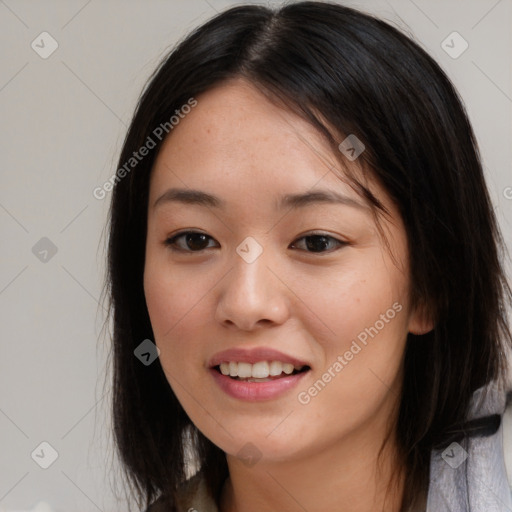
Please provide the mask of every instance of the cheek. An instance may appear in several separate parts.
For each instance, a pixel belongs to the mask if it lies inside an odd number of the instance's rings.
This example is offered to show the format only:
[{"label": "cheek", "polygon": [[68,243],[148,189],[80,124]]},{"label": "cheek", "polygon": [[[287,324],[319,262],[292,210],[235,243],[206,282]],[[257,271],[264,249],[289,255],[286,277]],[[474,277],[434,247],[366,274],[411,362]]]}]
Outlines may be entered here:
[{"label": "cheek", "polygon": [[147,306],[156,344],[161,352],[160,357],[164,368],[175,369],[185,366],[196,364],[200,353],[199,347],[203,336],[199,335],[201,324],[208,316],[205,306],[207,298],[207,293],[211,286],[208,281],[196,276],[187,277],[187,273],[181,273],[173,272],[167,263],[148,256],[144,276],[144,288]]},{"label": "cheek", "polygon": [[311,439],[311,445],[317,443],[316,438],[321,437],[327,446],[338,439],[367,425],[378,424],[377,430],[385,427],[395,398],[400,395],[401,367],[406,339],[406,308],[397,300],[393,302],[384,297],[371,293],[371,288],[357,286],[357,295],[346,293],[338,307],[330,306],[333,310],[327,320],[331,322],[336,334],[318,340],[322,345],[323,364],[316,368],[314,377],[305,385],[298,388],[294,398],[296,415],[294,424],[289,426],[288,435],[303,439]]},{"label": "cheek", "polygon": [[[336,274],[336,278],[323,288],[307,295],[309,304],[316,308],[322,324],[329,327],[323,329],[324,335],[316,337],[316,342],[322,346],[322,364],[316,368],[316,380],[311,388],[303,388],[300,403],[305,405],[305,414],[326,414],[336,421],[347,422],[347,412],[355,420],[366,418],[377,410],[392,386],[400,382],[400,371],[407,334],[407,283],[401,270],[377,256],[363,262],[359,260]],[[339,407],[332,408],[333,403],[339,404]]]},{"label": "cheek", "polygon": [[148,242],[144,273],[144,291],[149,314],[155,336],[164,342],[167,336],[172,336],[181,329],[185,329],[193,325],[199,312],[204,312],[204,300],[208,295],[208,291],[214,287],[216,279],[208,265],[192,264],[174,265],[168,252],[155,247],[157,243],[153,240]]},{"label": "cheek", "polygon": [[204,396],[207,391],[204,387],[204,361],[202,357],[204,349],[205,327],[201,324],[210,314],[205,310],[207,298],[206,293],[212,287],[198,279],[178,281],[177,276],[163,266],[148,264],[144,276],[144,285],[147,305],[156,344],[160,351],[159,359],[163,370],[169,384],[182,406],[195,423],[203,416],[204,410],[197,404],[203,402],[196,399]]},{"label": "cheek", "polygon": [[365,337],[370,338],[369,330],[375,335],[375,323],[379,339],[388,338],[390,343],[406,329],[405,321],[406,287],[406,281],[402,272],[384,259],[377,252],[362,259],[356,255],[334,271],[328,268],[324,276],[321,272],[313,276],[304,277],[295,283],[294,288],[298,295],[304,298],[304,311],[308,308],[313,312],[316,323],[313,330],[317,342],[323,345],[324,351],[332,357],[332,353],[343,352],[349,349],[352,342],[359,334],[363,342]]}]

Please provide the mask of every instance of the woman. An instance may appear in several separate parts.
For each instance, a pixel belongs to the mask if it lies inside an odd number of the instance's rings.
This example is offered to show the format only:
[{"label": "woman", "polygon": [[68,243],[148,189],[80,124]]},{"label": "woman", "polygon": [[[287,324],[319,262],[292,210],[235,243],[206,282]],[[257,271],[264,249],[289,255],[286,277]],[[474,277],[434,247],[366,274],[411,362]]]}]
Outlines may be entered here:
[{"label": "woman", "polygon": [[502,242],[485,183],[474,135],[458,95],[442,70],[421,48],[387,23],[338,4],[302,1],[274,10],[250,5],[227,10],[194,31],[172,51],[152,77],[139,102],[122,149],[111,208],[108,276],[114,327],[114,423],[117,446],[139,504],[150,510],[249,512],[258,510],[327,511],[510,510],[512,502],[503,460],[501,416],[505,408],[506,352],[512,345],[505,308],[512,297],[500,261]]}]

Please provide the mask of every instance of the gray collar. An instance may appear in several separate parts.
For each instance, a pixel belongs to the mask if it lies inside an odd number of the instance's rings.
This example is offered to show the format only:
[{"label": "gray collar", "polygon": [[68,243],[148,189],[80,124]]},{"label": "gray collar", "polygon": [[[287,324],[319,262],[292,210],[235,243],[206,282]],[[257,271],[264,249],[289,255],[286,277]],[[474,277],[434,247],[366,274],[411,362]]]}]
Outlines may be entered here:
[{"label": "gray collar", "polygon": [[[500,428],[493,436],[467,439],[458,443],[453,443],[444,450],[433,451],[431,456],[430,479],[427,507],[427,512],[512,512],[512,494],[507,478],[503,442],[503,420]],[[479,389],[474,396],[471,409],[471,417],[478,417],[495,413],[502,415],[505,409],[506,393],[493,385],[488,387],[488,397],[480,404],[484,388]]]}]

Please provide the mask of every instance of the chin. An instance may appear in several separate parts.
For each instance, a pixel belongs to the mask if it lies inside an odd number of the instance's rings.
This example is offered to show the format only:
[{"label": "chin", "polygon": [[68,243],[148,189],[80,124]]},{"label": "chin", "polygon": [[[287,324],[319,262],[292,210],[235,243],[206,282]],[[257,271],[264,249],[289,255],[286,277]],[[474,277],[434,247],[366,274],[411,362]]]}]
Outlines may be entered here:
[{"label": "chin", "polygon": [[[308,444],[303,436],[299,435],[290,435],[289,431],[279,434],[276,431],[272,433],[272,428],[265,429],[245,427],[239,425],[231,430],[229,425],[225,425],[226,430],[229,432],[233,431],[241,433],[230,438],[227,434],[222,436],[222,438],[215,436],[207,436],[212,442],[223,450],[228,455],[243,460],[260,460],[263,462],[276,462],[291,461],[300,457],[308,452]],[[271,432],[269,436],[267,432]]]}]

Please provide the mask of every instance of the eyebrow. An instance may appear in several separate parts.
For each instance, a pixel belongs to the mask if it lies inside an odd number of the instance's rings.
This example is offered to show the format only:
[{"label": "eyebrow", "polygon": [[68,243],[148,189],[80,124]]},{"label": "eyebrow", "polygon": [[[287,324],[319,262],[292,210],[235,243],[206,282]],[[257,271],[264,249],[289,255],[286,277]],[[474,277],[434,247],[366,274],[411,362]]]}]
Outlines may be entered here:
[{"label": "eyebrow", "polygon": [[[325,204],[340,204],[366,210],[368,207],[352,198],[331,190],[315,190],[315,191],[293,194],[288,194],[281,196],[276,205],[276,209],[280,210],[285,208],[298,209],[314,204],[324,203]],[[153,204],[153,208],[166,204],[175,202],[184,204],[197,205],[221,210],[225,210],[227,205],[225,201],[218,197],[200,190],[192,189],[187,189],[171,188],[162,194]]]}]

